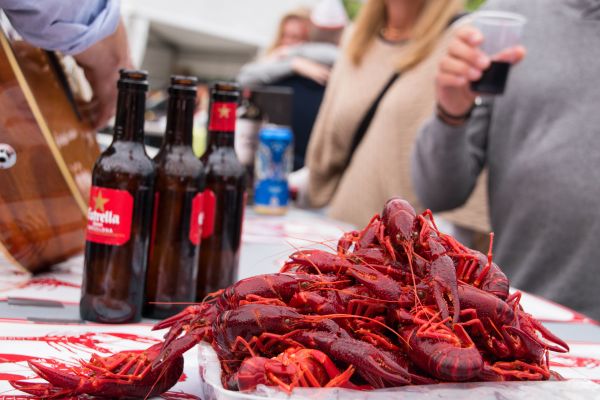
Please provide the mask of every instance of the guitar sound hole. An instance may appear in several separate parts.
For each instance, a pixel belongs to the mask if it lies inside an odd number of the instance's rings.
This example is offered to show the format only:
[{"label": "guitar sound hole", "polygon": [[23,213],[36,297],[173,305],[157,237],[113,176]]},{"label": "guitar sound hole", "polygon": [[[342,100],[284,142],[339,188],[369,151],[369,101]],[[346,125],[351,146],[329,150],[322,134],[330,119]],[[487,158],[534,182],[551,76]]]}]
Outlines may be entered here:
[{"label": "guitar sound hole", "polygon": [[16,161],[16,153],[14,149],[10,145],[6,144],[0,144],[0,169],[6,169],[10,168],[15,165]]}]

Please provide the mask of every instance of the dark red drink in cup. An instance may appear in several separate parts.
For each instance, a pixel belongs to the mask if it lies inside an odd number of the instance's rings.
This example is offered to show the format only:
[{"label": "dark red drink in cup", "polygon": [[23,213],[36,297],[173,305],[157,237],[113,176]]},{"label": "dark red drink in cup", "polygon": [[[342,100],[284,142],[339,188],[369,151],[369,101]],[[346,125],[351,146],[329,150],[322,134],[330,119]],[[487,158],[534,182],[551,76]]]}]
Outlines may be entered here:
[{"label": "dark red drink in cup", "polygon": [[515,13],[496,11],[479,11],[470,16],[471,24],[483,33],[484,40],[480,47],[482,51],[488,55],[492,60],[489,68],[483,72],[482,76],[479,80],[471,82],[471,89],[476,92],[484,94],[498,95],[504,92],[510,69],[510,63],[500,60],[499,54],[504,50],[517,45],[521,43],[521,37],[523,28],[526,22],[526,18],[520,15]]},{"label": "dark red drink in cup", "polygon": [[506,62],[493,61],[488,69],[484,71],[480,79],[476,81],[471,82],[471,89],[476,92],[486,94],[503,94],[504,92],[510,69],[510,63]]}]

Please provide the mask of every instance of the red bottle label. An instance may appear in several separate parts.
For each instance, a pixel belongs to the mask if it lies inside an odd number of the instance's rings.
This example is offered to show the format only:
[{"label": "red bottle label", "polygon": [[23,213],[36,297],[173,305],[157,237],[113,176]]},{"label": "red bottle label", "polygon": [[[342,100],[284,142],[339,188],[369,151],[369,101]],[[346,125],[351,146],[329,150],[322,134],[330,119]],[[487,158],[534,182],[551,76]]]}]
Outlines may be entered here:
[{"label": "red bottle label", "polygon": [[236,110],[236,104],[227,102],[214,102],[212,105],[211,110],[208,130],[225,131],[229,131],[233,132],[235,130]]},{"label": "red bottle label", "polygon": [[211,236],[214,230],[214,224],[216,208],[216,197],[213,191],[206,189],[204,193],[204,217],[201,238],[207,238]]},{"label": "red bottle label", "polygon": [[190,219],[189,240],[195,245],[199,245],[202,236],[205,217],[204,206],[204,197],[203,193],[199,193],[192,199],[192,206]]},{"label": "red bottle label", "polygon": [[97,243],[112,245],[123,245],[130,239],[133,210],[133,198],[128,191],[92,186],[90,194],[90,199],[88,209],[88,221],[86,235],[86,240]]}]

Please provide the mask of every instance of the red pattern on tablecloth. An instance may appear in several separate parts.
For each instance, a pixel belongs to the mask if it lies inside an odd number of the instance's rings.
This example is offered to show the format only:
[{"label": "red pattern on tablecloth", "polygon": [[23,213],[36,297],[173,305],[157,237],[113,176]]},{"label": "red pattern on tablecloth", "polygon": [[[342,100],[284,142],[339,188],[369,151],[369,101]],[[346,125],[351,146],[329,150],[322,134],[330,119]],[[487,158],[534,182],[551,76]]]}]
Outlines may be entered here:
[{"label": "red pattern on tablecloth", "polygon": [[[76,325],[37,324],[20,321],[16,322],[0,321],[0,392],[0,400],[27,398],[11,387],[8,381],[12,379],[35,379],[35,374],[27,367],[27,361],[35,359],[51,365],[75,365],[81,359],[89,359],[92,352],[104,356],[120,351],[144,349],[161,340],[164,332],[153,332],[147,324],[109,325],[94,324]],[[170,391],[162,395],[163,398],[176,400],[201,399],[198,395],[199,386],[197,353],[192,350],[185,354],[185,370],[177,385]],[[118,328],[119,332],[114,332]]]},{"label": "red pattern on tablecloth", "polygon": [[[73,366],[79,359],[88,359],[92,352],[104,355],[123,350],[143,349],[162,339],[162,332],[154,332],[146,325],[131,324],[127,325],[119,325],[119,332],[115,332],[115,326],[95,324],[77,325],[51,325],[22,322],[0,322],[0,352],[0,400],[24,398],[8,384],[9,379],[32,379],[36,376],[27,368],[27,360],[38,359],[43,362],[56,365],[61,362]],[[550,360],[551,368],[569,380],[583,380],[600,382],[600,343],[569,343],[572,351],[568,354],[552,354]],[[196,350],[191,350],[185,354],[185,375],[171,391],[163,395],[164,398],[176,400],[199,399],[200,391],[198,358]]]}]

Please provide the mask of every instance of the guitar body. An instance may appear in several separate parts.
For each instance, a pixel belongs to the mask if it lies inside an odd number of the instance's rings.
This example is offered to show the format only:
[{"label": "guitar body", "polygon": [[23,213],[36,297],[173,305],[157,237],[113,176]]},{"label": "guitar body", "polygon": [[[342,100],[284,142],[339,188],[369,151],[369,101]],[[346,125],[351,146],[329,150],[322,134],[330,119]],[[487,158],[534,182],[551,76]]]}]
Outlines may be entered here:
[{"label": "guitar body", "polygon": [[11,261],[31,272],[37,272],[80,252],[83,248],[85,241],[86,215],[93,165],[99,153],[94,131],[77,109],[69,91],[65,89],[66,80],[56,68],[56,61],[45,51],[31,47],[23,42],[10,43],[0,31],[0,248]]}]

